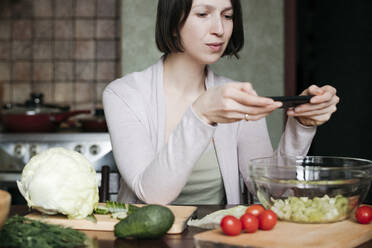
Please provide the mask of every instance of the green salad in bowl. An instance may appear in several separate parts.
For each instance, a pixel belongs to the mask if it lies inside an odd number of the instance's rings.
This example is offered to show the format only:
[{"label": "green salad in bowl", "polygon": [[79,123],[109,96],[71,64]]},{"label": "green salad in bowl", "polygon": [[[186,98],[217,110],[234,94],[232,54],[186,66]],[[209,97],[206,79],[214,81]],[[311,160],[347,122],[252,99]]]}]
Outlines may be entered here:
[{"label": "green salad in bowl", "polygon": [[278,218],[282,220],[300,223],[328,223],[340,221],[348,218],[352,212],[364,199],[370,187],[372,176],[372,161],[363,159],[336,157],[312,156],[276,156],[250,160],[249,167],[250,178],[248,179],[252,184],[252,189],[256,195],[257,199],[267,208],[272,210],[277,214]]}]

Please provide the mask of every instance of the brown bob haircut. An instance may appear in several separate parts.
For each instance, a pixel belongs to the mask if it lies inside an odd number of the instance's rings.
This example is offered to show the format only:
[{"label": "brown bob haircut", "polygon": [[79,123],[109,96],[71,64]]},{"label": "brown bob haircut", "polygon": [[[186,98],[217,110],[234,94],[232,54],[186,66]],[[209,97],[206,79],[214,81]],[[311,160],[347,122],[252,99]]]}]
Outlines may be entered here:
[{"label": "brown bob haircut", "polygon": [[[159,0],[158,4],[157,13],[155,37],[158,49],[166,55],[172,52],[183,52],[183,48],[181,43],[180,30],[187,18],[190,12],[192,6],[193,0]],[[229,55],[233,55],[237,58],[239,58],[238,53],[242,48],[244,44],[244,36],[241,5],[240,0],[231,0],[233,11],[233,31],[228,44],[222,56]]]}]

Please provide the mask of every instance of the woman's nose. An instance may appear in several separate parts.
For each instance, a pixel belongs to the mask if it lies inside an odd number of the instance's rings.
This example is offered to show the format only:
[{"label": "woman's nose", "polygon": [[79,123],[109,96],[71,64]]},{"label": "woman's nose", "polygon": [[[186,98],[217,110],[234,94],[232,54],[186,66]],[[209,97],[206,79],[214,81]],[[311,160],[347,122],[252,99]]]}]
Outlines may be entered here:
[{"label": "woman's nose", "polygon": [[211,33],[216,35],[218,36],[222,36],[224,34],[224,30],[223,21],[221,17],[215,17],[213,21],[211,29]]}]

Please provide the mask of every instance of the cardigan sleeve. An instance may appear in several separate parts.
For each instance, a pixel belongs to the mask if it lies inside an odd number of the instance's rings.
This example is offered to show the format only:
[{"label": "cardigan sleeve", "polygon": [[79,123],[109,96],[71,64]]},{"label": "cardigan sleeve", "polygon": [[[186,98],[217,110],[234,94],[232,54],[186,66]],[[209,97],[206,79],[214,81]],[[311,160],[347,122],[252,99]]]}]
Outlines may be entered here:
[{"label": "cardigan sleeve", "polygon": [[307,154],[316,131],[316,127],[309,127],[301,125],[299,122],[292,117],[289,117],[287,121],[285,130],[282,135],[276,151],[273,151],[272,145],[269,136],[265,118],[258,121],[248,122],[243,121],[239,123],[238,140],[238,159],[240,172],[249,189],[250,187],[248,167],[248,161],[255,158],[272,156],[276,153],[278,155],[282,154],[298,156]]},{"label": "cardigan sleeve", "polygon": [[[150,203],[167,204],[173,201],[179,194],[186,183],[188,177],[191,173],[193,166],[210,142],[216,127],[207,124],[200,120],[194,112],[191,106],[187,109],[179,123],[169,136],[168,142],[157,152],[150,134],[148,116],[139,114],[144,111],[138,110],[142,102],[138,102],[135,106],[124,97],[116,93],[115,90],[106,87],[103,96],[103,102],[115,159],[118,169],[122,177],[130,188],[140,200],[146,203]],[[138,99],[141,99],[138,94]]]},{"label": "cardigan sleeve", "polygon": [[283,154],[297,156],[303,155],[301,156],[307,155],[313,139],[315,135],[317,128],[312,126],[305,126],[301,124],[293,117],[288,117],[285,130],[280,140],[277,151],[278,155]]}]

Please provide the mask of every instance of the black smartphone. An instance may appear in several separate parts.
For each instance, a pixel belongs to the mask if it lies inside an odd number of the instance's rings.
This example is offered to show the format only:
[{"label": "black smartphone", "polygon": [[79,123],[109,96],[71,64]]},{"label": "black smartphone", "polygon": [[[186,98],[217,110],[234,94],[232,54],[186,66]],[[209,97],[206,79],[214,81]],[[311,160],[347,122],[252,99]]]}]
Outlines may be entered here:
[{"label": "black smartphone", "polygon": [[268,96],[268,98],[270,98],[274,100],[275,101],[280,101],[284,104],[280,107],[283,108],[288,108],[297,106],[301,104],[308,103],[310,102],[310,99],[314,96],[312,95],[309,95],[305,96]]}]

